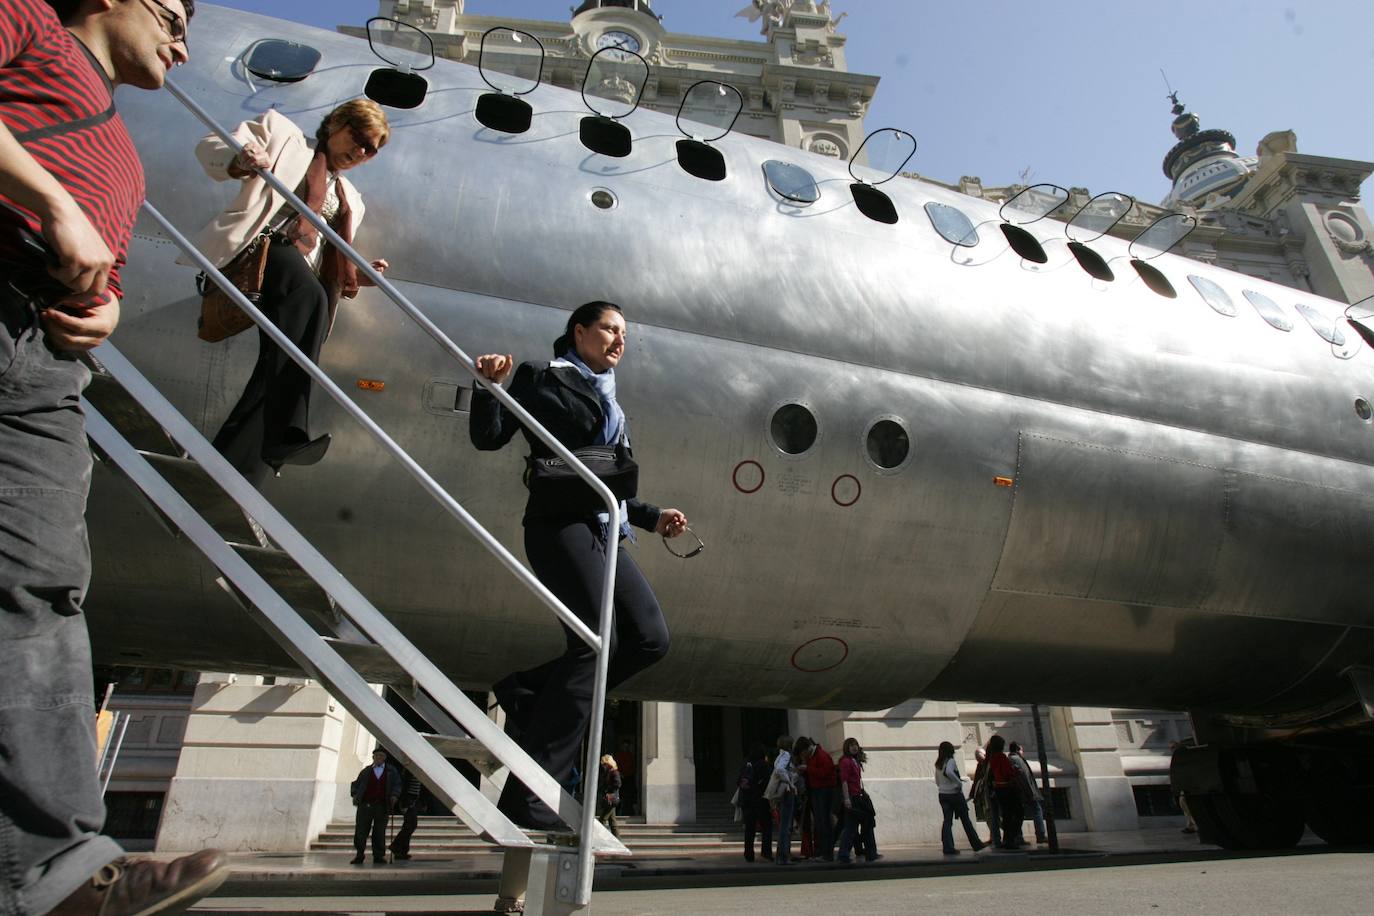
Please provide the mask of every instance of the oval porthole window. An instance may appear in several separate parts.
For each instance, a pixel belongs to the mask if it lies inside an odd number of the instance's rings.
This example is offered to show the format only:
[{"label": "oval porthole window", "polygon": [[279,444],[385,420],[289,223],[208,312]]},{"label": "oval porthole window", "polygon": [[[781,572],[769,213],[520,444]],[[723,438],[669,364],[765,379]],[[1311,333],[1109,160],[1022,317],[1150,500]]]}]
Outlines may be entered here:
[{"label": "oval porthole window", "polygon": [[1220,314],[1230,317],[1236,317],[1238,313],[1238,308],[1221,286],[1209,279],[1199,276],[1189,274],[1188,279],[1198,293],[1213,310]]},{"label": "oval porthole window", "polygon": [[1362,420],[1368,422],[1374,419],[1374,409],[1368,400],[1362,397],[1356,397],[1354,405],[1357,416]]},{"label": "oval porthole window", "polygon": [[599,209],[607,210],[616,206],[617,200],[614,194],[610,190],[602,188],[597,188],[592,191],[589,198],[592,204]]},{"label": "oval porthole window", "polygon": [[777,195],[787,201],[803,205],[814,203],[820,198],[820,191],[813,176],[809,172],[797,165],[777,160],[767,160],[762,166],[768,184]]},{"label": "oval porthole window", "polygon": [[924,208],[935,229],[946,241],[959,246],[970,247],[977,246],[979,239],[976,229],[966,214],[952,206],[928,201]]},{"label": "oval porthole window", "polygon": [[321,53],[311,46],[281,39],[263,39],[254,43],[244,56],[243,63],[246,70],[254,76],[282,83],[299,82],[311,74],[321,58]]},{"label": "oval porthole window", "polygon": [[800,455],[809,450],[815,443],[818,437],[819,429],[816,418],[808,408],[798,403],[787,403],[776,409],[771,418],[769,428],[770,437],[774,446],[786,455]]},{"label": "oval porthole window", "polygon": [[893,472],[903,467],[911,456],[911,446],[909,433],[903,425],[894,418],[884,417],[876,420],[869,427],[865,435],[865,453],[870,462],[881,471]]}]

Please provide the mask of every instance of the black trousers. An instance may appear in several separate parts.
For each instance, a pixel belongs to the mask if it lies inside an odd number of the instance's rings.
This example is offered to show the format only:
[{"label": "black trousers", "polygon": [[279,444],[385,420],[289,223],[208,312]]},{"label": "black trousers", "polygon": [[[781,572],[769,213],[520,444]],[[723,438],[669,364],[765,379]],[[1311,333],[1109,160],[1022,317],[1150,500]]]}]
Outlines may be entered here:
[{"label": "black trousers", "polygon": [[756,833],[761,836],[761,856],[766,859],[773,859],[772,843],[773,835],[772,811],[767,801],[760,798],[751,800],[741,808],[744,825],[744,859],[751,862],[755,860],[754,847]]},{"label": "black trousers", "polygon": [[1022,827],[1024,816],[1020,794],[1016,785],[1004,787],[995,787],[994,790],[1001,818],[1002,845],[1007,848],[1013,848],[1024,844],[1022,833]]},{"label": "black trousers", "polygon": [[359,857],[364,855],[369,834],[371,838],[374,861],[381,861],[385,858],[386,848],[386,834],[388,819],[388,804],[363,802],[357,805],[354,836],[354,848]]},{"label": "black trousers", "polygon": [[[596,657],[592,649],[565,626],[566,649],[562,655],[533,669],[512,674],[522,700],[512,733],[525,751],[560,783],[567,783],[577,759],[591,713]],[[592,519],[567,521],[530,521],[525,528],[525,547],[530,566],[541,582],[594,631],[599,631],[598,614],[604,570],[605,546],[601,539],[599,523]],[[646,579],[627,551],[619,546],[614,594],[615,622],[607,684],[610,690],[663,657],[669,649],[669,635],[662,611]],[[558,817],[513,777],[505,784],[498,807],[520,825],[542,827],[559,825]]]},{"label": "black trousers", "polygon": [[[310,376],[260,330],[258,359],[242,395],[212,442],[233,466],[255,484],[267,478],[268,469],[262,460],[263,452],[280,446],[285,442],[309,438],[309,401],[311,385]],[[274,241],[269,249],[259,309],[313,361],[317,361],[329,323],[328,296],[323,286],[299,251],[290,244]]]},{"label": "black trousers", "polygon": [[393,839],[391,846],[394,853],[399,856],[405,856],[409,854],[411,838],[417,829],[419,805],[414,804],[404,810],[401,827]]}]

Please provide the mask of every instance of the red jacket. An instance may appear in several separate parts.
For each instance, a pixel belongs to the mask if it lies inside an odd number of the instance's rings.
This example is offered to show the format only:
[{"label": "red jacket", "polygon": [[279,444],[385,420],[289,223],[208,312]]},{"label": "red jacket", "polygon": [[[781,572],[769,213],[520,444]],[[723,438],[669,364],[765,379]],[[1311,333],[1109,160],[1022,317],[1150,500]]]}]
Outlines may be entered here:
[{"label": "red jacket", "polygon": [[833,760],[823,747],[816,745],[813,754],[807,762],[807,766],[805,779],[808,789],[834,788],[837,784],[837,775],[836,766]]}]

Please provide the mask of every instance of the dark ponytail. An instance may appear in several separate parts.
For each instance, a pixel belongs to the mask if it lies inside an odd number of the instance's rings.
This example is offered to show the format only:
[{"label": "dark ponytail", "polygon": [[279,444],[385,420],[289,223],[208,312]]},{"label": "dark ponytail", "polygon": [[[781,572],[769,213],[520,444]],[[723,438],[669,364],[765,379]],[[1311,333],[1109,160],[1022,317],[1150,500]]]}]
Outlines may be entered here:
[{"label": "dark ponytail", "polygon": [[555,359],[561,357],[575,346],[575,326],[589,327],[595,322],[608,310],[613,310],[624,315],[621,307],[609,301],[596,300],[583,304],[573,311],[566,324],[564,332],[553,344],[553,351]]}]

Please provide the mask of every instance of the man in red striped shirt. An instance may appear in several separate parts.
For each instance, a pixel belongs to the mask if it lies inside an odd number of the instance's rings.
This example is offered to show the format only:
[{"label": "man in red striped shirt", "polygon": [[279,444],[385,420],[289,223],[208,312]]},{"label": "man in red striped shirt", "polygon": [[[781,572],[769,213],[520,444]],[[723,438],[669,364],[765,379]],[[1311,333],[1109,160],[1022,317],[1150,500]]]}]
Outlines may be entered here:
[{"label": "man in red striped shirt", "polygon": [[78,399],[90,375],[74,353],[93,348],[112,332],[119,318],[119,275],[144,189],[143,168],[112,100],[115,85],[160,89],[170,68],[189,59],[185,33],[194,0],[0,0],[0,236],[0,914],[174,912],[216,887],[228,871],[222,852],[208,851],[165,863],[129,862],[115,842],[99,834],[105,810],[96,777],[92,680],[89,643],[80,608],[91,573],[83,514],[92,465]]}]

